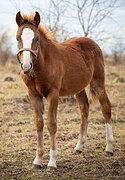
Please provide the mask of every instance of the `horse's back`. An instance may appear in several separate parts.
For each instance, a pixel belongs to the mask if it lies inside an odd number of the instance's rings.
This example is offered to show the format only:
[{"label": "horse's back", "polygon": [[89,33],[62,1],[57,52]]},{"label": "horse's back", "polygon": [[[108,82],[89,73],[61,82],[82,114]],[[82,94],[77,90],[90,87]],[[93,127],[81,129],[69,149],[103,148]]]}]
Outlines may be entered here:
[{"label": "horse's back", "polygon": [[95,58],[96,60],[97,56],[100,56],[102,58],[102,62],[103,60],[102,56],[103,58],[102,52],[98,44],[93,40],[87,37],[75,37],[67,40],[66,39],[63,43],[59,43],[64,46],[69,46],[79,51],[80,52],[81,50],[82,54],[83,52],[85,56],[91,56],[91,58]]}]

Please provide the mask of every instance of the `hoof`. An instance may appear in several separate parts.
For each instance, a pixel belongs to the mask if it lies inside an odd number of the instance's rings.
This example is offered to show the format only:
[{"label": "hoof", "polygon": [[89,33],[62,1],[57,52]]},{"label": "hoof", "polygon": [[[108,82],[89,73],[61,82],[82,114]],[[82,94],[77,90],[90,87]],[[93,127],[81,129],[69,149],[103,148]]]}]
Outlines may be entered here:
[{"label": "hoof", "polygon": [[79,154],[83,152],[79,150],[75,150],[75,154]]},{"label": "hoof", "polygon": [[57,168],[53,166],[48,166],[47,169],[50,170],[56,170]]},{"label": "hoof", "polygon": [[113,152],[106,151],[106,155],[109,156],[113,156]]},{"label": "hoof", "polygon": [[32,167],[32,169],[41,169],[42,168],[41,165],[33,164]]}]

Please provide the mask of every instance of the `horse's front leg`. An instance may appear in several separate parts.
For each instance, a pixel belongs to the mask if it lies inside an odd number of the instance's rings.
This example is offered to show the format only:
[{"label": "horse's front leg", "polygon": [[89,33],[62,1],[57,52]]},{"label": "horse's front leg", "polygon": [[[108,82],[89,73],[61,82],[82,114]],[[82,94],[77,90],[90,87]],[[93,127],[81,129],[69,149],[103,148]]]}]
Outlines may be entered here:
[{"label": "horse's front leg", "polygon": [[33,107],[34,113],[34,119],[36,127],[37,133],[37,143],[36,156],[33,162],[33,166],[31,166],[35,169],[41,169],[42,158],[44,150],[43,147],[43,131],[44,123],[42,115],[44,110],[43,101],[43,99],[41,97],[32,95],[29,91],[29,97]]},{"label": "horse's front leg", "polygon": [[58,105],[59,93],[55,91],[51,93],[50,93],[47,98],[48,102],[48,110],[47,125],[49,131],[50,137],[50,159],[48,165],[49,168],[57,168],[56,163],[57,151],[56,139],[57,123],[56,117],[57,113],[57,107]]}]

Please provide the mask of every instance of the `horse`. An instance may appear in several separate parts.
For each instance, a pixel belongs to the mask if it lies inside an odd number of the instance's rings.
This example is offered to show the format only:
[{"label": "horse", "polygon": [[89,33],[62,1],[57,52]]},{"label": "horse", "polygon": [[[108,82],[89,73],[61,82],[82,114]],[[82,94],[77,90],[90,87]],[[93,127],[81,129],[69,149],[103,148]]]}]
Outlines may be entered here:
[{"label": "horse", "polygon": [[63,41],[65,42],[58,43],[53,40],[52,36],[41,24],[40,14],[37,12],[28,16],[23,14],[23,16],[20,11],[16,15],[16,21],[18,28],[16,37],[18,44],[18,48],[17,57],[20,64],[21,72],[21,76],[28,90],[28,96],[31,102],[33,108],[34,114],[34,120],[36,128],[37,134],[37,143],[36,156],[34,160],[32,165],[34,169],[38,169],[42,168],[42,157],[44,152],[43,141],[43,132],[44,122],[43,117],[44,109],[43,96],[48,100],[47,128],[49,132],[50,138],[50,158],[48,163],[48,167],[53,169],[57,168],[56,162],[57,154],[58,154],[56,141],[57,121],[57,109],[60,96],[70,96],[74,95],[77,101],[80,110],[81,118],[80,131],[77,144],[74,150],[76,154],[77,153],[81,153],[87,136],[88,117],[89,111],[89,105],[87,95],[85,89],[90,84],[90,90],[93,95],[99,100],[101,107],[102,113],[104,117],[105,121],[106,133],[106,152],[111,155],[113,155],[113,136],[111,120],[111,104],[107,95],[105,87],[105,71],[104,58],[101,50],[97,43],[91,39],[86,37],[76,37]]}]

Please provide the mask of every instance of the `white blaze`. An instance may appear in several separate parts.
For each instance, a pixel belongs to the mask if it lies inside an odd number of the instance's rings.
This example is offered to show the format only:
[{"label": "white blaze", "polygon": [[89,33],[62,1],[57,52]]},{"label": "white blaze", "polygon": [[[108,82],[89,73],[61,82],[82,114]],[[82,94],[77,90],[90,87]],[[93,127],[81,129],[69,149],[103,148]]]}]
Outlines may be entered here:
[{"label": "white blaze", "polygon": [[[33,30],[32,30],[29,28],[24,28],[23,32],[22,33],[23,48],[30,48],[31,50],[32,41],[34,37],[34,33]],[[28,51],[23,51],[23,61],[22,62],[24,65],[29,64],[30,64],[31,60],[30,56],[30,52]]]}]

